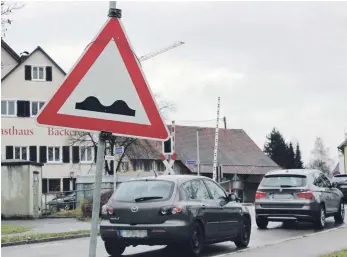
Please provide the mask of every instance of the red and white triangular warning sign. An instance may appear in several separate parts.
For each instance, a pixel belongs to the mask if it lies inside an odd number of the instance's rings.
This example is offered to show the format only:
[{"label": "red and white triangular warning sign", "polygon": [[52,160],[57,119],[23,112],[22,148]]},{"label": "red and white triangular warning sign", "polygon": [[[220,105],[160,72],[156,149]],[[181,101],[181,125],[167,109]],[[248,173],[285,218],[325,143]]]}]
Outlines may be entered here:
[{"label": "red and white triangular warning sign", "polygon": [[68,128],[86,131],[102,131],[111,132],[116,135],[161,140],[166,140],[169,136],[168,129],[164,123],[147,82],[131,47],[120,20],[114,18],[110,18],[67,76],[63,83],[51,99],[40,112],[36,120],[39,125]]}]

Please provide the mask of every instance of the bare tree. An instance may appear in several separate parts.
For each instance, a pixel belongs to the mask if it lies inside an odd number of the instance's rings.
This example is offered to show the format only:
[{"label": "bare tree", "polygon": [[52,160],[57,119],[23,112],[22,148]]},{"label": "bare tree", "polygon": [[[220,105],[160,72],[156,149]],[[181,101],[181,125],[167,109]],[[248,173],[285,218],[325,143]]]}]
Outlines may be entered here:
[{"label": "bare tree", "polygon": [[[106,145],[104,154],[107,155],[108,154],[113,156],[114,154],[115,147],[119,147],[124,146],[124,151],[122,155],[121,155],[117,164],[116,171],[117,172],[119,171],[123,158],[127,157],[130,159],[136,159],[139,157],[150,157],[153,153],[153,146],[149,144],[146,140],[137,139],[135,138],[123,137],[111,135],[106,140]],[[79,132],[68,138],[69,144],[72,146],[82,146],[86,148],[93,148],[95,153],[94,159],[96,159],[97,148],[98,144],[98,134],[89,132]],[[175,107],[166,101],[161,101],[159,109],[162,113],[167,110],[169,111]],[[112,165],[114,164],[112,160],[110,166],[106,160],[104,165],[106,173],[112,175],[113,173]],[[92,166],[96,164],[94,163],[90,165],[92,169]]]},{"label": "bare tree", "polygon": [[26,5],[22,4],[17,3],[19,2],[12,2],[2,1],[1,4],[1,19],[2,31],[2,35],[4,35],[7,30],[7,26],[12,24],[13,20],[9,17],[12,13],[14,11],[22,8]]},{"label": "bare tree", "polygon": [[325,145],[323,139],[319,137],[317,137],[314,144],[314,148],[311,153],[312,157],[310,163],[310,168],[312,168],[320,170],[325,173],[329,175],[331,167],[332,163],[332,160],[329,155],[329,150]]}]

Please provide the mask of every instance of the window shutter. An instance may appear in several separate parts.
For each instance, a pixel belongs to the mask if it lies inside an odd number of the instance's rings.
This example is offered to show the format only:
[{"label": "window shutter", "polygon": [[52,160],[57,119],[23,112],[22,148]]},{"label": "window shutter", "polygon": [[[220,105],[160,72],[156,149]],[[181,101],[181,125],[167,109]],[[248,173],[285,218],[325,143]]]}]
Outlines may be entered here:
[{"label": "window shutter", "polygon": [[13,159],[13,154],[14,154],[13,150],[13,146],[6,146],[6,159]]},{"label": "window shutter", "polygon": [[32,67],[29,65],[25,65],[25,80],[30,80],[28,81],[32,80]]},{"label": "window shutter", "polygon": [[79,163],[80,161],[79,150],[79,146],[73,146],[72,149],[72,162],[75,163]]},{"label": "window shutter", "polygon": [[17,103],[17,117],[30,117],[30,101],[26,101],[18,100]]},{"label": "window shutter", "polygon": [[94,148],[94,163],[96,163],[97,159],[97,151],[98,147],[96,145]]},{"label": "window shutter", "polygon": [[70,161],[70,146],[63,146],[62,151],[62,157],[63,163],[69,163]]},{"label": "window shutter", "polygon": [[47,146],[40,146],[39,150],[40,154],[40,162],[42,163],[46,163],[47,161]]},{"label": "window shutter", "polygon": [[30,146],[29,149],[29,160],[35,162],[37,162],[37,147],[35,146]]},{"label": "window shutter", "polygon": [[52,81],[52,67],[51,66],[47,66],[46,69],[46,81]]}]

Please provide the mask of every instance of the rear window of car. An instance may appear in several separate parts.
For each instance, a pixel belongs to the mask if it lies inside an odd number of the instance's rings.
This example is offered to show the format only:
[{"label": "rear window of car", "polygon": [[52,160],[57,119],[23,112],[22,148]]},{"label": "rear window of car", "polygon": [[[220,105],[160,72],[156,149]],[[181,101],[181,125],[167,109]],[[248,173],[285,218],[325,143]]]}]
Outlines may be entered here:
[{"label": "rear window of car", "polygon": [[174,183],[170,181],[156,180],[140,180],[134,181],[124,182],[120,184],[112,198],[117,201],[125,202],[156,201],[164,201],[170,199],[172,195],[174,187]]},{"label": "rear window of car", "polygon": [[262,188],[263,187],[301,187],[306,186],[307,182],[307,180],[305,176],[295,175],[269,175],[264,177],[261,183]]},{"label": "rear window of car", "polygon": [[334,176],[332,180],[334,182],[343,182],[347,181],[347,175],[336,175],[338,176]]}]

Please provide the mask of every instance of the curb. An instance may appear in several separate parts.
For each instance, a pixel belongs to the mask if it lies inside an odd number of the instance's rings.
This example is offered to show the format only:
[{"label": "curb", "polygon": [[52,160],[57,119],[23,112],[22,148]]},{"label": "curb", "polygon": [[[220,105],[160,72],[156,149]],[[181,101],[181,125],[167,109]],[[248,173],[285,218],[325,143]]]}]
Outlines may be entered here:
[{"label": "curb", "polygon": [[[56,241],[67,240],[72,239],[85,238],[90,236],[90,233],[86,233],[82,234],[70,235],[65,236],[53,237],[45,238],[30,240],[17,241],[4,243],[1,244],[1,247],[6,247],[22,245],[31,244],[42,243]],[[98,237],[100,234],[101,233],[98,233]]]}]

